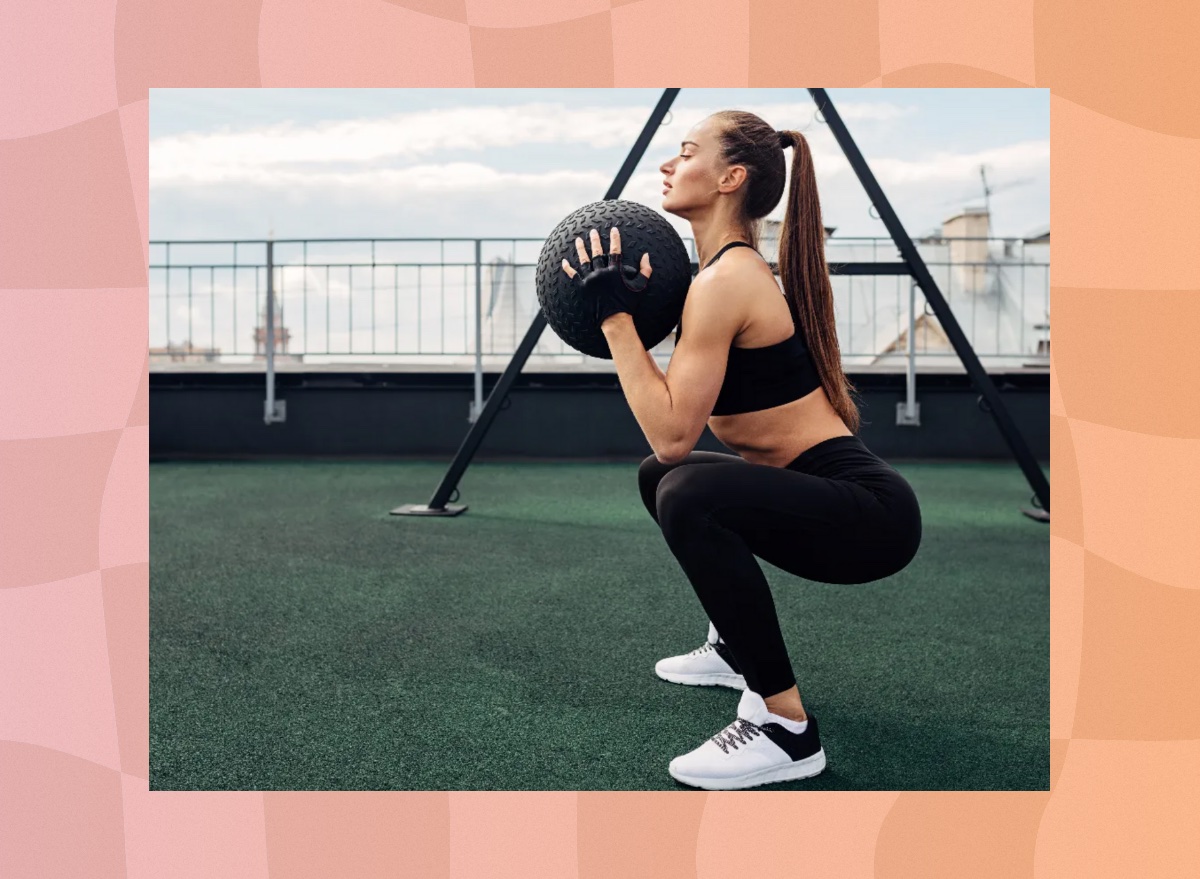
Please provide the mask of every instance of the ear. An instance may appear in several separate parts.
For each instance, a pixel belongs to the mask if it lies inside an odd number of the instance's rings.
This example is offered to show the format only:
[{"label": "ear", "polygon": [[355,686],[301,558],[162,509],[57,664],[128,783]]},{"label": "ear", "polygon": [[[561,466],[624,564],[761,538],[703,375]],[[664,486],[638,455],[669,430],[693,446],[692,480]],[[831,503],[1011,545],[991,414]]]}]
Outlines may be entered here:
[{"label": "ear", "polygon": [[733,165],[727,169],[718,184],[720,191],[727,193],[734,192],[743,184],[747,177],[747,169],[742,165]]}]

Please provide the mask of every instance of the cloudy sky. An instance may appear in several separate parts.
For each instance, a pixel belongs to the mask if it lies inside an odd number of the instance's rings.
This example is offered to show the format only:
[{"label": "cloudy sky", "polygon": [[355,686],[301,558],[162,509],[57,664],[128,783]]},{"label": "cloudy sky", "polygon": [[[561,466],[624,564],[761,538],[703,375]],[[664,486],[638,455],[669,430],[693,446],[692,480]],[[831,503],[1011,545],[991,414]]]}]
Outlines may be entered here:
[{"label": "cloudy sky", "polygon": [[[479,237],[543,237],[566,213],[603,195],[660,95],[656,89],[168,89],[151,89],[150,130],[151,239],[282,238],[448,236]],[[993,235],[1021,237],[1049,224],[1049,101],[1045,89],[830,89],[829,94],[911,236],[922,235],[965,206],[983,204],[982,164],[990,183]],[[689,127],[716,109],[737,108],[757,113],[776,128],[802,129],[814,149],[824,223],[836,227],[836,236],[883,236],[887,234],[827,126],[814,118],[815,106],[806,89],[683,89],[622,196],[657,208],[661,202],[658,165],[676,152]],[[688,225],[668,216],[686,238]]]}]

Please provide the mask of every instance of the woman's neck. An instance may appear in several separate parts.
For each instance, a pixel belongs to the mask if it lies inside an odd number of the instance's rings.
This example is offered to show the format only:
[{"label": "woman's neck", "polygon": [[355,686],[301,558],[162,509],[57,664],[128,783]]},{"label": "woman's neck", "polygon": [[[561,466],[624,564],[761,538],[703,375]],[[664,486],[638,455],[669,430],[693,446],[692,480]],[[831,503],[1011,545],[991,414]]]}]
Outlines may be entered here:
[{"label": "woman's neck", "polygon": [[746,237],[741,230],[728,224],[714,224],[706,225],[696,221],[692,221],[693,235],[696,246],[699,265],[702,269],[725,245],[735,241],[746,241]]}]

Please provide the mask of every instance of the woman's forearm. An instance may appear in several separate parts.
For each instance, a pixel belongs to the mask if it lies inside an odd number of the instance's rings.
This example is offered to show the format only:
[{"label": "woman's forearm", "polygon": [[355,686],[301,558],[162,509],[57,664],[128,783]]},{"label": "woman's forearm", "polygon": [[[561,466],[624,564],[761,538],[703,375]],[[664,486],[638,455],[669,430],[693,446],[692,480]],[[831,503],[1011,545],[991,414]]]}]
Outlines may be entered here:
[{"label": "woman's forearm", "polygon": [[621,386],[633,414],[656,456],[663,460],[669,460],[676,452],[679,439],[675,424],[673,404],[665,375],[652,356],[643,346],[629,314],[619,314],[611,317],[602,324],[602,330],[608,342]]}]

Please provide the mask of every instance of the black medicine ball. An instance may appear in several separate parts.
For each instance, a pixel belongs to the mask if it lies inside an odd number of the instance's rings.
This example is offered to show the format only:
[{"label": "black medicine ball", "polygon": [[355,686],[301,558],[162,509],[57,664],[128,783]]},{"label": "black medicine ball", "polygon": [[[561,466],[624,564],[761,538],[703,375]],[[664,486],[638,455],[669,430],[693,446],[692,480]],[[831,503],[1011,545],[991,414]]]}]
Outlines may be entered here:
[{"label": "black medicine ball", "polygon": [[629,200],[611,199],[588,204],[567,215],[548,236],[539,257],[536,274],[536,288],[539,304],[548,323],[562,340],[580,352],[597,358],[612,359],[611,350],[589,304],[582,301],[579,292],[561,264],[564,257],[577,272],[580,261],[574,239],[582,238],[587,254],[591,254],[590,231],[599,231],[604,252],[609,253],[611,228],[618,227],[621,243],[621,261],[639,270],[643,253],[649,253],[651,273],[634,325],[645,349],[649,350],[669,335],[678,324],[692,276],[691,261],[682,239],[666,219],[650,207]]}]

